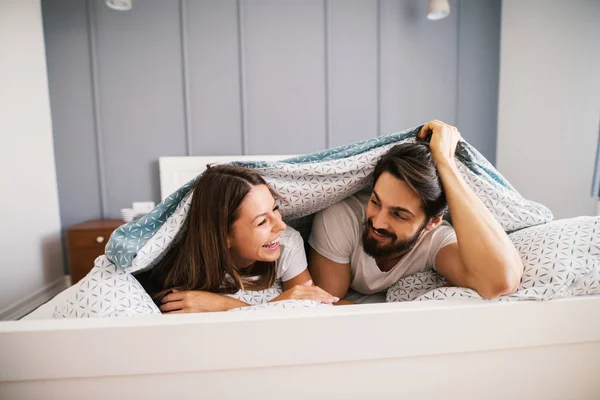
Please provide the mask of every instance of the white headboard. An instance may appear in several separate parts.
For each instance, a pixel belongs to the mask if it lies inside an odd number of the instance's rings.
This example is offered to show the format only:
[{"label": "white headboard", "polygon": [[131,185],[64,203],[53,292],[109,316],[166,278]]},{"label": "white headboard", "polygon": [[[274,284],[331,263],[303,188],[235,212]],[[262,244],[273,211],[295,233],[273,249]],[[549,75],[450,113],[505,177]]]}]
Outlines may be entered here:
[{"label": "white headboard", "polygon": [[207,164],[216,164],[234,161],[276,161],[292,157],[294,155],[249,155],[243,156],[239,155],[237,156],[191,156],[169,157],[159,157],[160,186],[161,190],[161,201],[178,189],[187,182],[201,173],[205,170]]}]

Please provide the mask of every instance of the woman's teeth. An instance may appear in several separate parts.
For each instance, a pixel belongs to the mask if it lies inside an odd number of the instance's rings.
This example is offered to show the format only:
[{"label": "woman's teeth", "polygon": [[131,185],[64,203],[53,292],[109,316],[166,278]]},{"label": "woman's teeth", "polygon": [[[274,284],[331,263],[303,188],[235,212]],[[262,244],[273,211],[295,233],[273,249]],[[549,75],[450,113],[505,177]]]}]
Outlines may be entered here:
[{"label": "woman's teeth", "polygon": [[271,241],[264,245],[262,246],[268,249],[272,249],[276,248],[279,244],[279,237]]}]

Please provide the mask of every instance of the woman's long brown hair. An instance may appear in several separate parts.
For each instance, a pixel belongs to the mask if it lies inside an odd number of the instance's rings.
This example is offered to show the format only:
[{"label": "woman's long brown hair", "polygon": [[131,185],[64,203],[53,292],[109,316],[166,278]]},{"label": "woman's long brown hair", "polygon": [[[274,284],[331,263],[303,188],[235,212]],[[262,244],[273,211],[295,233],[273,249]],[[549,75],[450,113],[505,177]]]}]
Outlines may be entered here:
[{"label": "woman's long brown hair", "polygon": [[234,223],[238,219],[240,206],[253,186],[267,184],[258,173],[246,168],[226,165],[210,167],[200,176],[193,189],[191,207],[186,218],[186,230],[182,231],[164,257],[149,271],[139,274],[137,278],[156,302],[173,289],[184,290],[198,290],[219,293],[234,293],[240,289],[262,290],[271,287],[275,280],[275,263],[258,261],[251,267],[241,270],[234,265],[227,241],[228,236]]}]

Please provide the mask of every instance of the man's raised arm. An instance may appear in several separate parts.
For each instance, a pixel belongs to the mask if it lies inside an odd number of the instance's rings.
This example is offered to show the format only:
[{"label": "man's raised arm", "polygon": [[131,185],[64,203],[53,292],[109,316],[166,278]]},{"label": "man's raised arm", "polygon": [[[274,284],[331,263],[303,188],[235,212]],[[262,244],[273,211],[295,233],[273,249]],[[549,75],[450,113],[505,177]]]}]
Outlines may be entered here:
[{"label": "man's raised arm", "polygon": [[458,172],[454,156],[456,147],[461,136],[457,129],[440,121],[431,121],[424,126],[419,134],[419,140],[431,135],[430,147],[445,193],[458,241],[439,250],[435,261],[436,269],[454,285],[471,288],[477,291],[482,297],[491,298],[514,292],[518,288],[524,268],[519,255],[501,226],[480,200],[471,190]]}]

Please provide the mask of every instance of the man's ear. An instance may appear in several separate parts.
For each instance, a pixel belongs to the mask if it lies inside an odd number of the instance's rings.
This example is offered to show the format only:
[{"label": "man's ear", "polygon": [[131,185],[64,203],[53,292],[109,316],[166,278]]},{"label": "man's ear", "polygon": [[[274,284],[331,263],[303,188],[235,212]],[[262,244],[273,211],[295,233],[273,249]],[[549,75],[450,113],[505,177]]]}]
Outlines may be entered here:
[{"label": "man's ear", "polygon": [[434,229],[441,223],[443,219],[442,216],[439,216],[435,217],[431,217],[429,221],[425,228],[425,231],[430,231]]}]

